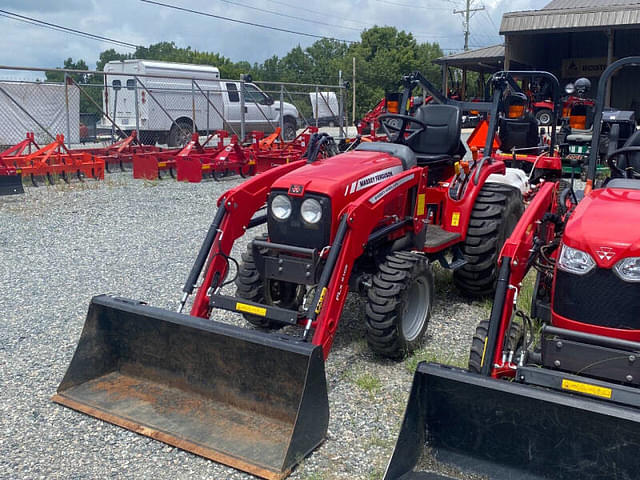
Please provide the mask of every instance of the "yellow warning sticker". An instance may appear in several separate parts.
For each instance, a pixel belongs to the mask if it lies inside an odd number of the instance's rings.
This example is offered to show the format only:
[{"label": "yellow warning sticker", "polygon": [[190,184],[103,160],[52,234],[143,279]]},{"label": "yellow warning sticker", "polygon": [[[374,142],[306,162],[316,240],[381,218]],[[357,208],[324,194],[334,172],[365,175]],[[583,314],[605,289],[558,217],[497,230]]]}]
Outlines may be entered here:
[{"label": "yellow warning sticker", "polygon": [[249,313],[261,316],[266,316],[267,308],[259,307],[238,302],[236,304],[236,311]]},{"label": "yellow warning sticker", "polygon": [[417,216],[421,216],[424,214],[425,210],[425,194],[419,194],[417,200],[417,205],[416,214]]},{"label": "yellow warning sticker", "polygon": [[209,164],[202,164],[202,170],[207,170],[211,168],[211,165]]},{"label": "yellow warning sticker", "polygon": [[322,308],[322,307],[327,290],[327,289],[328,288],[324,287],[319,298],[315,311],[316,314],[319,314]]},{"label": "yellow warning sticker", "polygon": [[167,163],[165,162],[158,162],[158,167],[166,167],[167,165]]},{"label": "yellow warning sticker", "polygon": [[451,226],[455,227],[459,226],[460,218],[460,212],[453,212],[451,220]]},{"label": "yellow warning sticker", "polygon": [[610,388],[602,387],[594,385],[563,379],[562,382],[562,389],[567,390],[573,391],[603,398],[611,399],[612,394],[612,390]]}]

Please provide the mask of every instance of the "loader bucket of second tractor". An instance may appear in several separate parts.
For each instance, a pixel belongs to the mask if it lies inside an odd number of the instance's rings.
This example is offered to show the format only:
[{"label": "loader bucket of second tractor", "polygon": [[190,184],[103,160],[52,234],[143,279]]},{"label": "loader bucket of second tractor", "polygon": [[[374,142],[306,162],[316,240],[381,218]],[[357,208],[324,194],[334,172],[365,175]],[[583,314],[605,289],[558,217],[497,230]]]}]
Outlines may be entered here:
[{"label": "loader bucket of second tractor", "polygon": [[329,412],[322,348],[287,337],[266,334],[147,306],[139,302],[106,296],[93,297],[76,353],[52,401],[196,454],[267,479],[285,478],[294,466],[324,440],[328,424]]},{"label": "loader bucket of second tractor", "polygon": [[20,194],[24,193],[21,175],[0,175],[0,196],[9,195]]},{"label": "loader bucket of second tractor", "polygon": [[640,413],[634,409],[584,397],[492,378],[443,365],[422,363],[417,369],[404,419],[395,449],[383,480],[428,480],[458,478],[450,472],[472,473],[491,480],[539,480],[543,479],[574,480],[635,479],[640,471]]}]

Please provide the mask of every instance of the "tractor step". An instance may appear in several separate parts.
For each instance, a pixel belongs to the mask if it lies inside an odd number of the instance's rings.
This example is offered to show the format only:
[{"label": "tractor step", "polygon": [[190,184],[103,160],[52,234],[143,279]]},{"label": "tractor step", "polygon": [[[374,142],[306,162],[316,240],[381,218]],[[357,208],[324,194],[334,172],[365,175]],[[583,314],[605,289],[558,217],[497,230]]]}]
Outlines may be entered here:
[{"label": "tractor step", "polygon": [[297,311],[256,303],[230,296],[214,294],[210,296],[210,305],[213,307],[235,312],[240,313],[246,313],[263,317],[272,320],[293,325],[297,325],[298,315]]},{"label": "tractor step", "polygon": [[438,225],[428,225],[426,235],[425,248],[429,249],[438,248],[448,244],[460,238],[460,234],[455,232],[450,232],[445,230]]}]

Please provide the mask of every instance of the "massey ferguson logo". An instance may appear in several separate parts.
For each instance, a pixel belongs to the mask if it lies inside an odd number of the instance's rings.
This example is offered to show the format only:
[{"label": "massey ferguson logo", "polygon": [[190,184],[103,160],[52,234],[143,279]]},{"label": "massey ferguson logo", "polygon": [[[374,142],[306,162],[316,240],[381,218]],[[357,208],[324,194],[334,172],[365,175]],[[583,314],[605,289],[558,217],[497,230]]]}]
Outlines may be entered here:
[{"label": "massey ferguson logo", "polygon": [[609,247],[600,247],[596,252],[596,253],[601,260],[606,260],[607,262],[611,260],[615,255],[615,253],[613,249]]},{"label": "massey ferguson logo", "polygon": [[292,184],[289,189],[289,194],[294,195],[302,195],[304,188],[304,187],[305,186],[301,185]]}]

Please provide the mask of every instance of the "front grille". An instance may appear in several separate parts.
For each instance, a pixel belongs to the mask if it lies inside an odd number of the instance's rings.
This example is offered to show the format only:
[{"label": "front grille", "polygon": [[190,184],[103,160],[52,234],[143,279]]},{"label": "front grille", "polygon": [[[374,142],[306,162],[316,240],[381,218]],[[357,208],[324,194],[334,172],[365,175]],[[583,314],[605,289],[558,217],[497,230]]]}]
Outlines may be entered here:
[{"label": "front grille", "polygon": [[553,305],[553,309],[556,314],[578,322],[612,328],[636,330],[640,329],[640,283],[632,283],[621,280],[612,270],[597,268],[585,275],[576,275],[557,269]]},{"label": "front grille", "polygon": [[[331,203],[329,198],[323,195],[311,194],[306,194],[302,197],[289,196],[292,206],[292,212],[290,217],[283,221],[278,220],[271,215],[271,202],[273,197],[279,194],[287,195],[287,191],[274,190],[270,194],[268,200],[268,226],[269,238],[271,242],[308,248],[314,248],[321,249],[329,244],[331,232]],[[319,201],[322,206],[322,217],[319,223],[311,226],[303,220],[300,213],[300,208],[303,201],[308,198],[313,198]]]}]

